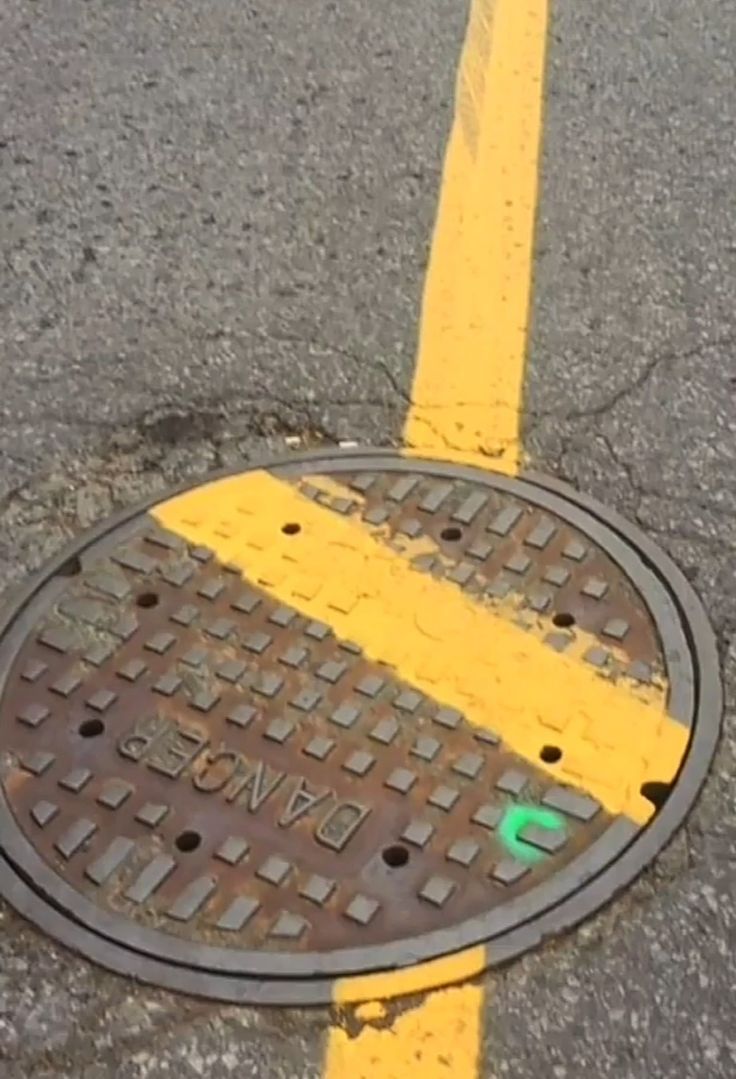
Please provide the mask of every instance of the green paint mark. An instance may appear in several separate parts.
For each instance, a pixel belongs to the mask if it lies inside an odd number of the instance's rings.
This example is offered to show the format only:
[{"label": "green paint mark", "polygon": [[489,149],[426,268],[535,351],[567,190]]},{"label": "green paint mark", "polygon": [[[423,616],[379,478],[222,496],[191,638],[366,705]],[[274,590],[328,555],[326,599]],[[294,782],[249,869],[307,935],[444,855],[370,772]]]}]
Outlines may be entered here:
[{"label": "green paint mark", "polygon": [[544,857],[543,853],[529,843],[520,838],[520,833],[530,825],[553,831],[565,830],[564,819],[554,811],[531,805],[517,805],[507,809],[497,830],[503,844],[514,857],[527,862],[535,862]]}]

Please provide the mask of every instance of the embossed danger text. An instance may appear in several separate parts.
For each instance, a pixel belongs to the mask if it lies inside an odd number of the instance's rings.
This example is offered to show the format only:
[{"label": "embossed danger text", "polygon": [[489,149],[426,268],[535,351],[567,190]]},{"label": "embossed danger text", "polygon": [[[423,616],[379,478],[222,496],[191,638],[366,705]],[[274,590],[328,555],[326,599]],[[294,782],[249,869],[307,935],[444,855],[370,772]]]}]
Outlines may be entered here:
[{"label": "embossed danger text", "polygon": [[343,851],[370,813],[370,808],[356,801],[341,799],[332,787],[312,785],[306,777],[276,769],[261,759],[252,759],[225,743],[215,747],[199,732],[159,716],[144,718],[118,740],[117,747],[119,754],[173,780],[186,778],[199,793],[221,796],[228,803],[255,815],[267,805],[279,828],[289,828],[301,820],[309,821],[313,838],[319,843],[336,851]]}]

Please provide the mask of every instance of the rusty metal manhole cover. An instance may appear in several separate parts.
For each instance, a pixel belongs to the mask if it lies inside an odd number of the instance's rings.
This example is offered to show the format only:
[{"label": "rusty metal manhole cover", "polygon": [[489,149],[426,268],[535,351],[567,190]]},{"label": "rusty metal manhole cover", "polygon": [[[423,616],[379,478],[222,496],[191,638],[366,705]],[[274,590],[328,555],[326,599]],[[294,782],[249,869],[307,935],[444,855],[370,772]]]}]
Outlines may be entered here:
[{"label": "rusty metal manhole cover", "polygon": [[483,943],[490,966],[590,913],[636,874],[666,842],[693,802],[714,750],[720,717],[720,687],[714,644],[699,602],[677,569],[644,537],[574,492],[539,477],[512,479],[443,463],[360,453],[301,457],[214,481],[107,524],[83,540],[28,587],[4,623],[0,645],[1,890],[16,907],[48,932],[100,963],[149,981],[221,999],[302,1002],[329,1000],[335,979],[407,965]]}]

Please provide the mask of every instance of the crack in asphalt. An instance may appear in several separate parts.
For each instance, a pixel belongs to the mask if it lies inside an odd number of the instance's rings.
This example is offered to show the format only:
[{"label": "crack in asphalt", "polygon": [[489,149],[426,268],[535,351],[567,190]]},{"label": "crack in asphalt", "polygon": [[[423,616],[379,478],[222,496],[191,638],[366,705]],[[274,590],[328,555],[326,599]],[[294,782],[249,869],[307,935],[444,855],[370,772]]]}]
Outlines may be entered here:
[{"label": "crack in asphalt", "polygon": [[534,420],[553,419],[567,421],[598,417],[611,413],[621,402],[627,399],[646,386],[660,367],[666,364],[675,364],[695,357],[713,349],[733,347],[736,342],[736,335],[729,334],[712,342],[704,342],[690,349],[671,352],[649,358],[641,372],[633,379],[625,383],[602,401],[579,409],[563,410],[537,410]]},{"label": "crack in asphalt", "polygon": [[643,500],[648,498],[697,509],[719,516],[728,521],[733,521],[733,513],[717,503],[706,499],[675,495],[664,498],[661,492],[642,483],[638,478],[634,470],[634,465],[615,450],[612,440],[603,432],[598,431],[597,438],[603,444],[614,463],[623,471],[632,490],[637,497],[635,516],[637,522],[643,529],[660,535],[689,540],[725,550],[736,550],[736,543],[728,540],[713,539],[689,532],[685,529],[660,527],[643,518],[641,514]]}]

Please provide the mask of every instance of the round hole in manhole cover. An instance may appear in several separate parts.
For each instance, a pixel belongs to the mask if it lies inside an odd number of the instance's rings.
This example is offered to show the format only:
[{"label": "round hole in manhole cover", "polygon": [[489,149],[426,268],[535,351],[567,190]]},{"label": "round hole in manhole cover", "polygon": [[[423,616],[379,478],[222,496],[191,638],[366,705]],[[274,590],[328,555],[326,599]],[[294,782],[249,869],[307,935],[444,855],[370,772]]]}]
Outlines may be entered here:
[{"label": "round hole in manhole cover", "polygon": [[667,841],[695,799],[717,743],[721,703],[716,651],[702,608],[687,582],[662,552],[619,518],[558,483],[534,476],[515,479],[440,462],[358,453],[304,456],[218,479],[113,521],[75,545],[29,585],[3,623],[0,641],[0,839],[4,862],[0,888],[17,908],[51,934],[103,965],[151,982],[221,999],[282,1003],[328,1001],[338,979],[395,968],[482,945],[489,966],[582,919],[632,879]]}]

